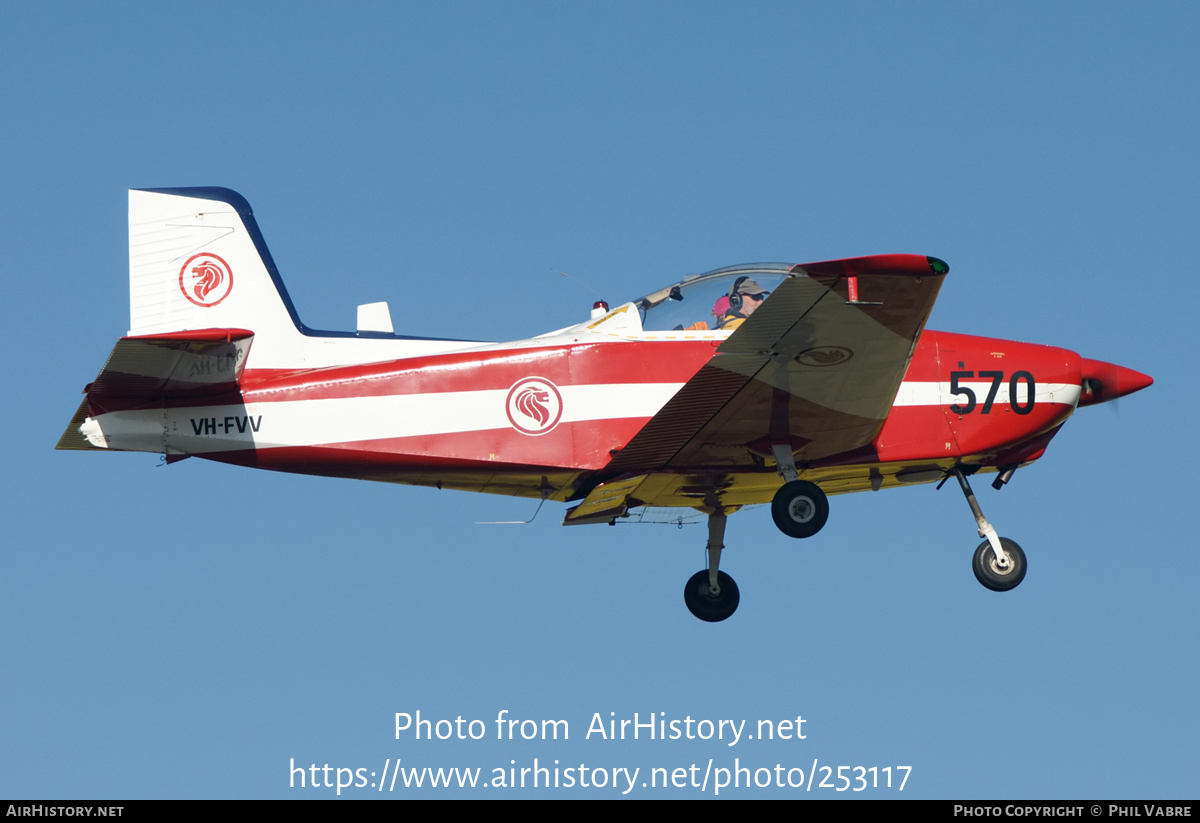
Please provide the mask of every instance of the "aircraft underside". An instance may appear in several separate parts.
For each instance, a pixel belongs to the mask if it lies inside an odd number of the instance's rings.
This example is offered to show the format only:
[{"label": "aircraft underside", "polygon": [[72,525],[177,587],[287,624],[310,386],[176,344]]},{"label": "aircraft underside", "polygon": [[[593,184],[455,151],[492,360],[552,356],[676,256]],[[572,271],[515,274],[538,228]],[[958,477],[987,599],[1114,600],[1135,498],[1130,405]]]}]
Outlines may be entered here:
[{"label": "aircraft underside", "polygon": [[[580,489],[589,489],[590,472],[550,467],[500,467],[485,464],[475,467],[451,466],[398,467],[376,454],[339,458],[315,458],[309,448],[301,455],[274,448],[268,452],[234,452],[203,455],[204,459],[245,467],[329,477],[348,478],[450,490],[567,502],[578,500]],[[662,472],[636,476],[637,484],[628,487],[629,479],[608,480],[605,487],[637,488],[621,506],[626,511],[642,507],[685,507],[705,511],[712,508],[714,497],[727,507],[769,504],[784,481],[776,469],[772,467],[750,472],[731,472],[717,469],[682,473]],[[798,477],[818,484],[829,495],[886,489],[941,481],[956,464],[974,465],[981,472],[997,472],[999,467],[982,465],[974,461],[955,458],[917,463],[867,464],[804,469]],[[578,519],[567,517],[564,525],[578,525]],[[623,515],[615,514],[595,522],[604,522]]]}]

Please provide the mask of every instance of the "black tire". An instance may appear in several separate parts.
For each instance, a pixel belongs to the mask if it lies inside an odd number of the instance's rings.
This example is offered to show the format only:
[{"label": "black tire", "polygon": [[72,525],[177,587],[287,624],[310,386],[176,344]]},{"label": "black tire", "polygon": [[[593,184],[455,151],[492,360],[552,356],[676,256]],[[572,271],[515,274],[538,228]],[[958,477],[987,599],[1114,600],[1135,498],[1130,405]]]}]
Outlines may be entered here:
[{"label": "black tire", "polygon": [[1019,545],[1014,541],[1001,537],[1000,541],[1002,549],[1008,556],[1010,561],[1010,569],[1002,570],[997,567],[990,543],[986,540],[981,543],[974,554],[972,566],[975,575],[980,584],[993,591],[1003,592],[1011,590],[1021,583],[1027,573],[1027,562],[1025,554]]},{"label": "black tire", "polygon": [[785,484],[777,491],[772,502],[772,516],[777,527],[786,535],[796,538],[806,538],[814,535],[822,529],[828,519],[829,507],[827,496],[816,484],[801,480],[796,480]]},{"label": "black tire", "polygon": [[720,622],[731,616],[736,610],[740,601],[740,594],[734,579],[724,572],[718,571],[718,584],[720,588],[720,594],[714,598],[710,593],[709,570],[699,571],[689,579],[685,588],[684,596],[687,607],[692,614],[699,619],[708,622]]}]

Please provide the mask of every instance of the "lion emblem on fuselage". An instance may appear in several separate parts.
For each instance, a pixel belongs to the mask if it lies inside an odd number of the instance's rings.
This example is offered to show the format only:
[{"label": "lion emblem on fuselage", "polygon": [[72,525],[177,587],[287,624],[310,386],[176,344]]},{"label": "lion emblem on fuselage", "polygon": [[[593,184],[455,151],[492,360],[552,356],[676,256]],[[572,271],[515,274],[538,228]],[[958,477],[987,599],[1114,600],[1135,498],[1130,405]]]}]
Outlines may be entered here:
[{"label": "lion emblem on fuselage", "polygon": [[530,387],[525,387],[518,395],[516,399],[516,406],[518,410],[527,416],[537,421],[539,427],[544,426],[550,415],[547,405],[549,401],[549,392],[540,390]]},{"label": "lion emblem on fuselage", "polygon": [[561,418],[563,407],[562,397],[556,386],[551,382],[542,378],[525,378],[514,385],[508,392],[506,403],[506,414],[511,425],[523,434],[532,435],[545,434],[554,428]]}]

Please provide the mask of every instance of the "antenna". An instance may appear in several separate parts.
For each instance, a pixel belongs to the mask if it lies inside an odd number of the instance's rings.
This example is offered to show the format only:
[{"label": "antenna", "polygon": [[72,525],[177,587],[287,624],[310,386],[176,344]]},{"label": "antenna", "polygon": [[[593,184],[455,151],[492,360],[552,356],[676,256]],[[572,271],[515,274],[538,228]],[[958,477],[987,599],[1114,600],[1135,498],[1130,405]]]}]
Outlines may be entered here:
[{"label": "antenna", "polygon": [[591,292],[595,295],[599,296],[600,292],[581,280],[571,275],[564,271],[558,271],[561,275],[576,283],[586,290]]}]

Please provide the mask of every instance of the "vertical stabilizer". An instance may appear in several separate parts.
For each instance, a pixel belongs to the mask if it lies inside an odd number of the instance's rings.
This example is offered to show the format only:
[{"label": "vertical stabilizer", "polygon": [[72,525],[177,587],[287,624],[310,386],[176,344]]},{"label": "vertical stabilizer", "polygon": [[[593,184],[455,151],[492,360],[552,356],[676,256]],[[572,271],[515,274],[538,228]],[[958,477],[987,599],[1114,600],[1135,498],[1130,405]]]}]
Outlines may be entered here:
[{"label": "vertical stabilizer", "polygon": [[231,190],[219,188],[135,190],[129,191],[129,218],[131,335],[146,335],[187,330],[221,328],[252,329],[260,340],[278,345],[301,337],[300,324],[245,199]]},{"label": "vertical stabilizer", "polygon": [[251,369],[308,369],[383,361],[471,347],[475,342],[404,337],[393,333],[387,311],[376,306],[358,332],[314,331],[301,323],[265,243],[247,200],[233,190],[212,187],[131,190],[129,194],[130,304],[130,336],[139,337],[183,334],[177,339],[190,339],[195,331],[239,330],[254,334]]}]

